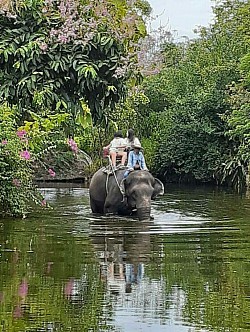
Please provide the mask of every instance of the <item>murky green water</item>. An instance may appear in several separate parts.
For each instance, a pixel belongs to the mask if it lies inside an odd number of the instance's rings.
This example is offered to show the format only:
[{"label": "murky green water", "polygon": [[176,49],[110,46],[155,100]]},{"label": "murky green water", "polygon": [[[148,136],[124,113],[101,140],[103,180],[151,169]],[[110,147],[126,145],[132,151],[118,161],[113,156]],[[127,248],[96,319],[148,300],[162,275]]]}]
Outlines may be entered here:
[{"label": "murky green water", "polygon": [[202,331],[245,331],[250,329],[250,197],[237,195],[227,191],[207,188],[168,187],[166,195],[153,203],[154,221],[146,223],[120,218],[93,217],[89,209],[88,188],[52,188],[42,189],[54,210],[40,211],[24,220],[0,220],[0,331],[74,331],[147,331],[185,332]]}]

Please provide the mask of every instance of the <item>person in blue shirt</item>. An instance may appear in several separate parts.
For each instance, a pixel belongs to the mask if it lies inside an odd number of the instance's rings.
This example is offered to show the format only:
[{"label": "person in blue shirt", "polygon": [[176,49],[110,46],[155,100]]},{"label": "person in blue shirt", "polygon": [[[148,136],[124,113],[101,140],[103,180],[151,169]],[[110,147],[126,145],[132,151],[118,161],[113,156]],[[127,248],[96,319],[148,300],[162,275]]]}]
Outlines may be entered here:
[{"label": "person in blue shirt", "polygon": [[142,150],[142,146],[139,144],[137,144],[133,146],[133,150],[129,152],[128,159],[127,167],[128,169],[124,174],[125,179],[131,171],[136,170],[148,170],[148,168],[147,168],[144,156],[141,150]]}]

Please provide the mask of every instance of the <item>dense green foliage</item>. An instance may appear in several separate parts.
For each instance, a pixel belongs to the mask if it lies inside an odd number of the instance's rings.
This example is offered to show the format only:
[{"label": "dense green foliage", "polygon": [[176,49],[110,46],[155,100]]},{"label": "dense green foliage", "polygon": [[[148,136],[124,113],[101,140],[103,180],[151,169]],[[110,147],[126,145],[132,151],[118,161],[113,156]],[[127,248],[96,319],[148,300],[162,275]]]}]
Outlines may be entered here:
[{"label": "dense green foliage", "polygon": [[1,188],[0,195],[0,214],[5,215],[26,215],[33,203],[40,205],[47,206],[46,202],[33,184],[34,175],[38,177],[38,169],[42,171],[49,180],[55,177],[61,168],[69,167],[70,163],[76,159],[80,160],[76,143],[72,139],[68,140],[64,138],[61,126],[65,122],[69,115],[67,114],[50,115],[46,119],[35,114],[29,113],[34,121],[25,121],[23,127],[18,127],[17,123],[20,117],[16,107],[11,108],[3,104],[0,108],[0,184]]},{"label": "dense green foliage", "polygon": [[[214,10],[215,17],[214,24],[207,29],[201,29],[199,38],[184,44],[167,43],[162,45],[162,52],[164,56],[164,66],[160,73],[145,80],[144,85],[146,96],[150,99],[149,107],[141,109],[141,121],[139,125],[141,135],[149,138],[155,143],[153,153],[155,157],[152,166],[156,174],[169,181],[216,181],[216,183],[224,183],[231,184],[238,188],[245,184],[246,176],[246,168],[249,162],[248,143],[249,109],[248,105],[249,61],[249,4],[245,1],[235,0],[224,2],[217,1],[217,5]],[[228,89],[233,82],[237,82],[237,89]],[[235,107],[238,102],[237,110],[231,112]]]},{"label": "dense green foliage", "polygon": [[[73,116],[75,120],[82,112],[81,99],[86,101],[92,112],[92,117],[96,121],[102,117],[103,110],[108,106],[113,107],[117,101],[125,96],[126,90],[126,82],[129,78],[138,76],[133,68],[133,64],[136,60],[136,43],[140,37],[145,36],[145,26],[140,16],[136,14],[136,10],[127,5],[125,0],[119,3],[110,1],[96,2],[67,2],[63,1],[58,2],[37,1],[17,2],[11,13],[7,11],[0,15],[0,83],[0,97],[11,105],[17,105],[24,118],[27,118],[27,108],[40,113],[43,110],[58,111],[67,109]],[[147,12],[146,8],[141,8],[142,13]]]},{"label": "dense green foliage", "polygon": [[16,132],[15,113],[16,109],[12,110],[3,105],[0,109],[0,184],[1,188],[0,195],[0,214],[4,214],[25,215],[27,212],[27,207],[30,206],[33,201],[40,204],[42,203],[42,196],[38,193],[36,191],[33,185],[33,174],[31,166],[30,154],[27,149],[27,142],[26,137],[22,133],[18,136]]}]

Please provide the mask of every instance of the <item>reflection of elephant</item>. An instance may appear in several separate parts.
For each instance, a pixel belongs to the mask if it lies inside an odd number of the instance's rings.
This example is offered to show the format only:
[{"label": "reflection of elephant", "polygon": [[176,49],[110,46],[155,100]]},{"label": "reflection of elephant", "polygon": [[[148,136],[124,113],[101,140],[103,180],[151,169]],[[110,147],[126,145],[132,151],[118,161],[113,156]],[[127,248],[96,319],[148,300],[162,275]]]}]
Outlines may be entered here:
[{"label": "reflection of elephant", "polygon": [[150,229],[151,223],[146,221],[133,223],[125,219],[119,218],[119,222],[114,218],[99,218],[90,224],[91,229],[90,234],[91,241],[94,247],[94,250],[99,260],[100,266],[100,272],[102,281],[106,282],[108,290],[115,294],[132,293],[132,286],[142,281],[144,274],[144,265],[150,261],[152,247]]},{"label": "reflection of elephant", "polygon": [[92,177],[89,189],[91,209],[93,213],[117,213],[121,215],[131,215],[133,211],[136,211],[139,218],[139,220],[146,220],[150,218],[151,205],[151,199],[154,199],[158,195],[162,195],[164,192],[164,187],[160,180],[154,178],[150,172],[140,170],[131,172],[125,180],[124,175],[125,170],[119,170],[114,173],[116,174],[106,174],[101,168]]}]

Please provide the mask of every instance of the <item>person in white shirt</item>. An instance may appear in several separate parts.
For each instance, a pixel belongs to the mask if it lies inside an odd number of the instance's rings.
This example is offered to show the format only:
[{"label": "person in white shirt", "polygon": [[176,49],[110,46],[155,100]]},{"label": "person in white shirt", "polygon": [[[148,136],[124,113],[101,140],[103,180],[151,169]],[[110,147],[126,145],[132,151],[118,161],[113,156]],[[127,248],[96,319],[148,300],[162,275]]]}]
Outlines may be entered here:
[{"label": "person in white shirt", "polygon": [[127,150],[128,152],[133,149],[134,146],[137,146],[141,144],[138,138],[135,136],[134,131],[133,129],[128,129],[127,133],[127,137],[125,138]]},{"label": "person in white shirt", "polygon": [[125,139],[124,139],[121,131],[117,131],[114,135],[114,139],[111,141],[109,145],[103,148],[104,149],[109,149],[109,155],[110,155],[113,167],[116,167],[116,158],[117,156],[121,156],[122,157],[121,162],[121,166],[124,166],[127,158],[127,153],[125,150],[126,146],[126,142]]}]

